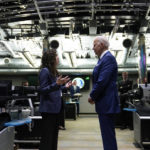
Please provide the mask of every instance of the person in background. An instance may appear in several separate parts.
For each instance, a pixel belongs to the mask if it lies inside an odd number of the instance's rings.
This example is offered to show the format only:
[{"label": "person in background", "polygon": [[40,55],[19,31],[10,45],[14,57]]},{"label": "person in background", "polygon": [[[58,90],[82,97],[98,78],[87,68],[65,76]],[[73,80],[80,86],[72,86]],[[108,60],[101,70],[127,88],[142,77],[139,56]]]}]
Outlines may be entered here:
[{"label": "person in background", "polygon": [[139,86],[139,78],[137,78],[136,83],[133,84],[133,89],[137,89]]},{"label": "person in background", "polygon": [[67,93],[68,89],[64,88],[62,90],[62,96],[61,101],[62,99],[61,106],[62,104],[60,112],[59,115],[60,113],[59,118],[60,116],[59,123],[59,129],[62,130],[66,130],[65,125],[65,108],[66,104],[65,106],[65,100],[63,96],[64,93]]},{"label": "person in background", "polygon": [[120,81],[118,85],[119,85],[119,89],[118,89],[121,94],[127,93],[129,90],[132,90],[132,87],[133,81],[129,80],[128,77],[128,72],[122,72],[122,81]]},{"label": "person in background", "polygon": [[23,83],[22,81],[22,86],[29,86],[29,82],[28,81],[24,81]]},{"label": "person in background", "polygon": [[77,81],[75,79],[72,83],[72,86],[70,86],[70,91],[71,97],[73,97],[75,93],[80,93],[80,88],[77,84]]},{"label": "person in background", "polygon": [[132,112],[128,112],[123,110],[123,108],[128,107],[128,104],[126,103],[129,97],[128,96],[128,91],[133,89],[132,88],[133,81],[129,80],[128,77],[128,72],[122,72],[122,82],[121,80],[118,84],[118,90],[120,93],[120,98],[121,110],[120,117],[121,125],[120,129],[122,130],[127,128],[128,126],[131,130],[133,128],[133,124],[131,123],[132,121]]},{"label": "person in background", "polygon": [[39,86],[40,98],[40,103],[39,110],[41,114],[42,118],[42,125],[40,130],[42,131],[41,139],[40,144],[40,150],[57,150],[58,136],[59,117],[59,113],[61,109],[61,93],[62,85],[65,84],[65,87],[68,88],[71,84],[71,82],[68,82],[69,80],[68,76],[62,77],[63,76],[59,76],[59,74],[57,70],[57,66],[59,62],[59,59],[55,49],[51,49],[44,52],[43,53],[42,59],[41,62],[41,69],[39,75],[39,80],[40,88]]},{"label": "person in background", "polygon": [[116,84],[117,78],[118,69],[116,60],[114,56],[108,51],[109,44],[108,40],[104,37],[103,36],[99,36],[94,39],[93,48],[93,49],[95,53],[98,57],[99,59],[93,71],[93,78],[92,83],[93,81],[93,86],[89,96],[88,101],[91,104],[95,104],[96,110],[97,111],[99,120],[101,132],[103,143],[104,150],[118,150],[117,145],[115,133],[114,120],[114,116],[115,114],[120,112],[119,101],[117,86]]},{"label": "person in background", "polygon": [[76,103],[77,109],[77,115],[79,116],[80,109],[79,102],[79,97],[74,95],[77,93],[80,93],[80,88],[77,84],[77,82],[75,79],[72,83],[72,86],[70,86],[70,92],[72,100],[73,101],[77,102]]}]

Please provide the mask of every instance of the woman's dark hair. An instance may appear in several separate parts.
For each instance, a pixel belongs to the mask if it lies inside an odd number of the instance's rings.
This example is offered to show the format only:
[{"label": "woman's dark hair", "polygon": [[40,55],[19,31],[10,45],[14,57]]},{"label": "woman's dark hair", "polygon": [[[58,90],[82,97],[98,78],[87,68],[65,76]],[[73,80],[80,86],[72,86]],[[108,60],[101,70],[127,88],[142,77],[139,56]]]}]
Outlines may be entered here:
[{"label": "woman's dark hair", "polygon": [[56,64],[57,66],[56,62],[56,58],[57,54],[55,49],[50,49],[44,52],[43,51],[43,55],[41,61],[41,67],[39,68],[46,68],[44,67],[48,68],[51,73],[55,76],[59,75],[58,74],[58,72],[56,66],[57,68]]}]

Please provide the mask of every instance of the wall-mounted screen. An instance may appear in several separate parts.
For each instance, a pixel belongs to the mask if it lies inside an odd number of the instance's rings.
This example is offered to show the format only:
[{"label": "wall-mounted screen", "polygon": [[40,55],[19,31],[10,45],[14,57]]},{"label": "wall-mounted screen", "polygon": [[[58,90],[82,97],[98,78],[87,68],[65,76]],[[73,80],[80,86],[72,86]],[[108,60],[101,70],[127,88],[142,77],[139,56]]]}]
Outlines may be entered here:
[{"label": "wall-mounted screen", "polygon": [[79,86],[81,90],[89,90],[90,86],[90,76],[86,75],[74,75],[70,76],[70,77],[72,81],[76,80],[77,81],[77,85]]}]

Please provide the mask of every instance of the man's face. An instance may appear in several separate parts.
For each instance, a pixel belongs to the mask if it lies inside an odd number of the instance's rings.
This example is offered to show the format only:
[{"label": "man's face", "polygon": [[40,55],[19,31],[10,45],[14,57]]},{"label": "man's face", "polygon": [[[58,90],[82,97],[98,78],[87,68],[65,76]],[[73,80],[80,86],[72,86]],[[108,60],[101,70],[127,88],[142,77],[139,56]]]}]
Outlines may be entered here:
[{"label": "man's face", "polygon": [[73,85],[77,85],[77,82],[75,81],[74,80]]},{"label": "man's face", "polygon": [[104,49],[104,47],[103,43],[101,43],[96,39],[95,38],[93,45],[93,49],[95,53],[97,56],[101,56],[102,53]]},{"label": "man's face", "polygon": [[24,86],[29,86],[29,83],[28,82],[24,82]]},{"label": "man's face", "polygon": [[124,80],[127,80],[128,78],[128,74],[127,73],[123,73],[122,76]]}]

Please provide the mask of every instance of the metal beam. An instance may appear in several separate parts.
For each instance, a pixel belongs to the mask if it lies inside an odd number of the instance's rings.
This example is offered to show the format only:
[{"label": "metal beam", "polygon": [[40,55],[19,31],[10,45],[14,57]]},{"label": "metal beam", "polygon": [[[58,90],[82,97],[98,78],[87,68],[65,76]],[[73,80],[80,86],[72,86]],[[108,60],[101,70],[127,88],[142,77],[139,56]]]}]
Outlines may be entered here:
[{"label": "metal beam", "polygon": [[48,27],[47,23],[43,18],[40,11],[36,0],[33,0],[37,11],[40,19],[40,28],[41,34],[45,36],[45,35],[49,35],[48,34],[47,27],[48,29],[47,25]]},{"label": "metal beam", "polygon": [[109,37],[109,41],[110,40],[112,39],[114,35],[117,31],[119,27],[120,22],[119,24],[119,18],[116,18],[116,22],[114,27]]},{"label": "metal beam", "polygon": [[4,40],[7,35],[6,34],[4,30],[0,27],[0,40]]},{"label": "metal beam", "polygon": [[149,6],[146,13],[145,18],[142,20],[140,29],[139,30],[140,33],[146,33],[147,30],[149,25],[150,15],[149,17],[150,9],[150,4]]},{"label": "metal beam", "polygon": [[35,7],[37,11],[41,22],[45,21],[44,20],[41,14],[36,0],[33,0],[35,5]]}]

